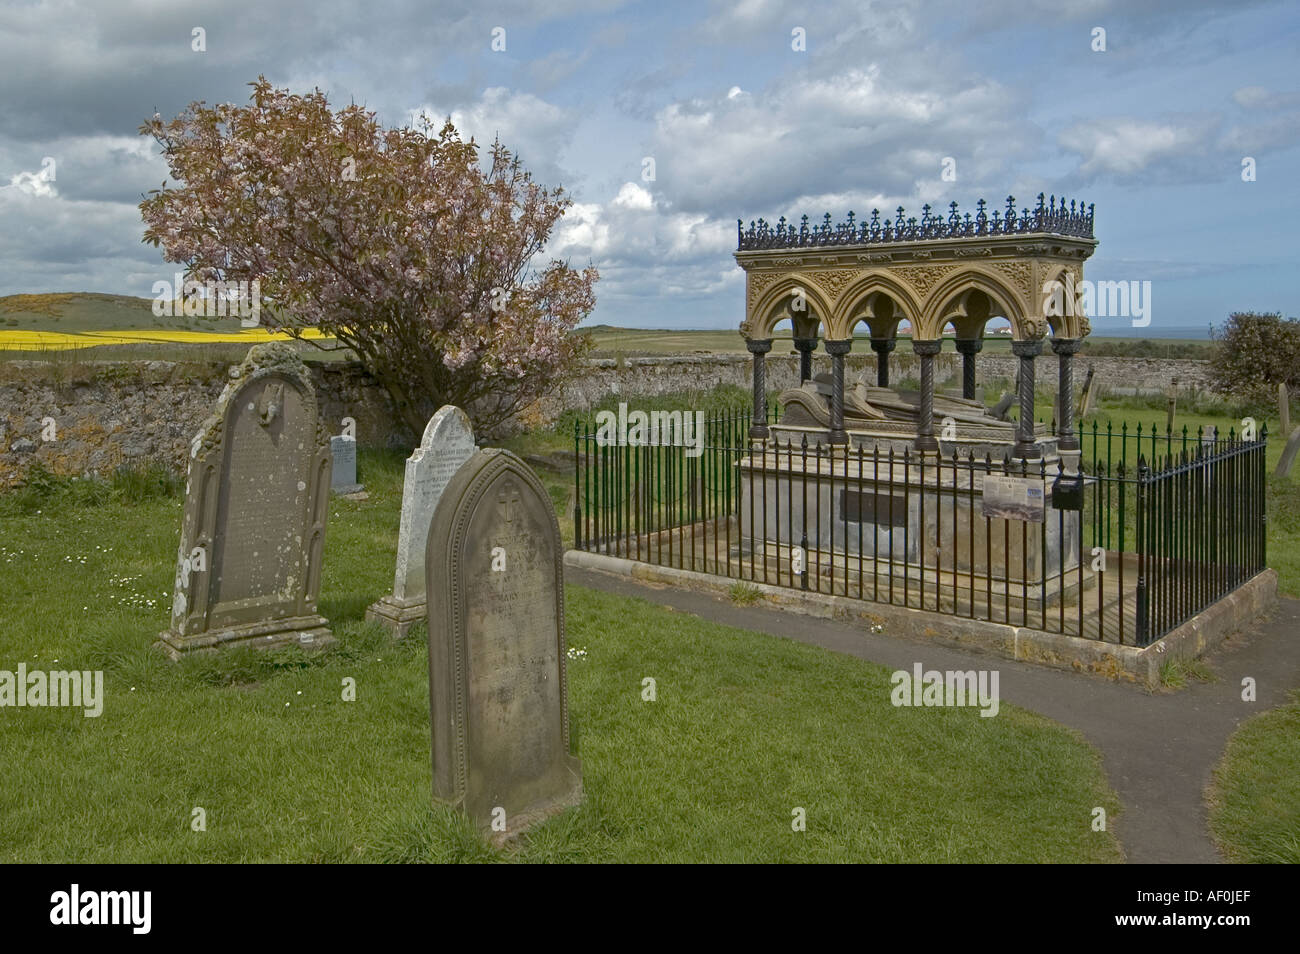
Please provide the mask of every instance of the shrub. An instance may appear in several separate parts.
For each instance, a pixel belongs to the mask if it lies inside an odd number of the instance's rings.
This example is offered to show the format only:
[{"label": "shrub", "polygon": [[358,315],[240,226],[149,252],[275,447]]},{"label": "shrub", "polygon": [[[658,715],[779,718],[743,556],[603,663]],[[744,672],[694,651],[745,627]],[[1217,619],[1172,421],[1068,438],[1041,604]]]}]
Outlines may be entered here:
[{"label": "shrub", "polygon": [[1300,389],[1300,321],[1294,318],[1284,320],[1279,313],[1235,313],[1230,316],[1222,329],[1214,333],[1215,346],[1211,358],[1211,382],[1214,389],[1248,400],[1270,404],[1275,402],[1278,383],[1286,383],[1292,391]]}]

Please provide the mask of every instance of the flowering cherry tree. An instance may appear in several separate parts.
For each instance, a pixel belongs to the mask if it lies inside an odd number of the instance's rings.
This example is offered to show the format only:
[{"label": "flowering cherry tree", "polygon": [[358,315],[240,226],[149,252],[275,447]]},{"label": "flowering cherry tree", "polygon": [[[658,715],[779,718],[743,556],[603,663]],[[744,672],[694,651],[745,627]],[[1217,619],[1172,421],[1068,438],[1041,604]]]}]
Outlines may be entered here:
[{"label": "flowering cherry tree", "polygon": [[248,106],[194,104],[169,123],[157,115],[139,131],[158,140],[177,187],[150,191],[141,203],[145,241],[162,248],[167,261],[185,263],[193,281],[260,281],[262,325],[299,337],[312,327],[352,349],[393,398],[401,415],[417,436],[440,403],[466,407],[479,429],[490,433],[567,379],[590,344],[573,330],[594,306],[595,268],[577,270],[558,260],[542,261],[545,242],[570,202],[561,188],[542,189],[499,142],[493,144],[485,172],[474,141],[463,142],[449,121],[436,132],[426,120],[410,128],[384,129],[372,113],[354,104],[334,113],[321,90],[294,96],[258,77]]}]

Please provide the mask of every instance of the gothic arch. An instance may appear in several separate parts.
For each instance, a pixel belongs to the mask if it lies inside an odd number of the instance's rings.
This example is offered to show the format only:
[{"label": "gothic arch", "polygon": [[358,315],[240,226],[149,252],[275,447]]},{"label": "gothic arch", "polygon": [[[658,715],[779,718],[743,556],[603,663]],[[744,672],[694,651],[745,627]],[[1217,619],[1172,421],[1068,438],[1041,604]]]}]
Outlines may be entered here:
[{"label": "gothic arch", "polygon": [[[840,297],[833,322],[834,337],[841,340],[851,338],[858,322],[866,322],[874,338],[894,338],[900,321],[906,320],[915,325],[922,312],[920,305],[908,287],[886,271],[874,270],[866,273],[846,288]],[[892,314],[884,314],[879,301],[882,296],[892,304]]]},{"label": "gothic arch", "polygon": [[1038,337],[1031,333],[1031,315],[1027,314],[1023,297],[1003,277],[992,270],[974,265],[968,265],[957,270],[939,282],[927,297],[918,338],[939,339],[954,298],[971,290],[981,291],[1005,312],[1005,316],[1012,323],[1014,338]]},{"label": "gothic arch", "polygon": [[833,310],[821,290],[804,276],[797,274],[786,274],[778,278],[759,294],[741,331],[747,339],[769,339],[776,324],[787,318],[792,320],[795,316],[789,306],[792,296],[796,289],[801,290],[809,311],[820,324],[823,335],[830,337]]}]

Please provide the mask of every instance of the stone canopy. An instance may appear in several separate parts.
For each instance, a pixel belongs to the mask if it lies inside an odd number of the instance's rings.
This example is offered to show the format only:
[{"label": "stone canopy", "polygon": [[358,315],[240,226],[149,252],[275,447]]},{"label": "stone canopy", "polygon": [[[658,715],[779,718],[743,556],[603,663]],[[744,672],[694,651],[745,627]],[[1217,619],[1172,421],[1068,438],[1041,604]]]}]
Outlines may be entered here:
[{"label": "stone canopy", "polygon": [[1060,361],[1059,449],[1072,453],[1079,447],[1073,431],[1070,365],[1081,339],[1091,332],[1087,316],[1081,312],[1075,290],[1082,287],[1084,262],[1096,248],[1093,207],[1039,195],[1036,208],[1017,210],[1013,196],[990,216],[982,199],[974,216],[951,203],[948,216],[933,215],[927,204],[920,218],[905,218],[904,208],[882,221],[878,210],[860,224],[850,211],[845,221],[832,226],[829,213],[820,226],[759,220],[745,229],[739,220],[736,260],[746,273],[746,308],[740,330],[754,359],[752,439],[767,439],[764,355],[771,349],[775,326],[789,320],[801,359],[801,383],[811,379],[811,355],[821,339],[833,363],[827,440],[832,444],[846,444],[843,357],[851,351],[858,326],[865,323],[877,362],[877,388],[889,387],[889,355],[897,345],[899,328],[906,322],[921,368],[915,448],[925,453],[939,450],[933,427],[934,397],[933,358],[942,349],[945,329],[951,324],[963,362],[962,396],[967,400],[975,398],[976,355],[982,348],[987,322],[1001,316],[1012,325],[1012,350],[1019,358],[1019,414],[1015,456],[1026,459],[1042,457],[1034,426],[1034,362],[1047,335]]},{"label": "stone canopy", "polygon": [[[1045,313],[1043,288],[1053,282],[1077,288],[1082,280],[1082,265],[1098,245],[1092,234],[1093,213],[1039,196],[1039,208],[1006,217],[987,218],[982,200],[977,218],[958,219],[955,201],[948,218],[931,216],[927,205],[921,220],[911,219],[896,226],[888,218],[882,226],[877,215],[859,226],[850,212],[847,221],[831,227],[829,214],[821,227],[771,225],[761,220],[740,231],[736,260],[746,273],[746,315],[740,331],[748,339],[769,339],[776,324],[789,318],[800,336],[817,334],[827,340],[851,339],[858,325],[865,322],[873,338],[893,338],[903,320],[909,322],[915,340],[939,340],[947,323],[953,323],[959,338],[981,337],[985,322],[997,316],[1008,318],[1015,339],[1037,339],[1049,332],[1063,338],[1084,338],[1089,330],[1085,315]],[[800,291],[806,308],[796,304]]]}]

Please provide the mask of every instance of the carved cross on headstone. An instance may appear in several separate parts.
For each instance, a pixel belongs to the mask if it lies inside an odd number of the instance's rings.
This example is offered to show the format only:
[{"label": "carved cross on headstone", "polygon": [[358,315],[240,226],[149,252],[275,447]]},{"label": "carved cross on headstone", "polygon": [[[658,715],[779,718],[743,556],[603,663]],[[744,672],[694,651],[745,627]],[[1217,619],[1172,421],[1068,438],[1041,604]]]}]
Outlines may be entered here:
[{"label": "carved cross on headstone", "polygon": [[512,483],[506,485],[498,497],[498,504],[505,519],[509,523],[513,523],[515,516],[515,509],[520,500],[518,488]]}]

